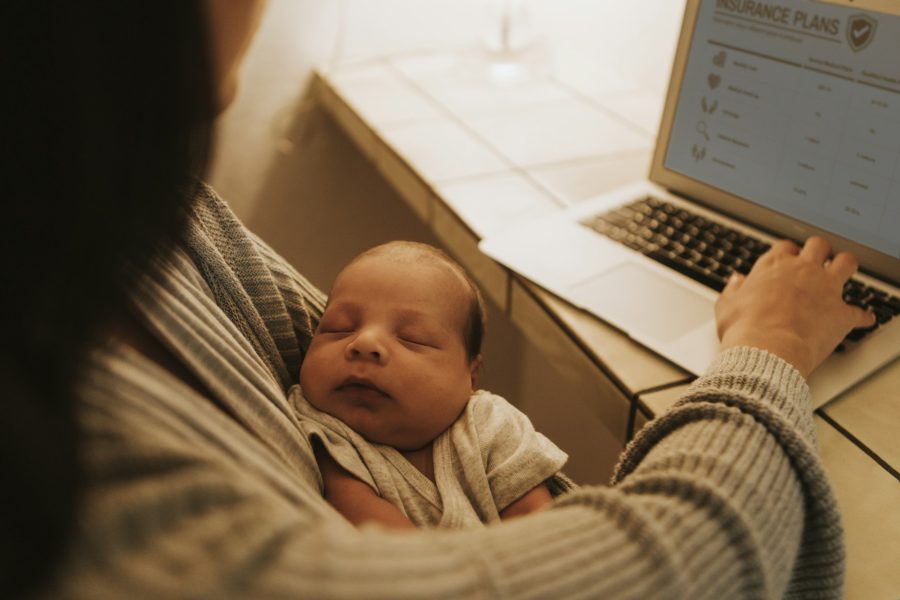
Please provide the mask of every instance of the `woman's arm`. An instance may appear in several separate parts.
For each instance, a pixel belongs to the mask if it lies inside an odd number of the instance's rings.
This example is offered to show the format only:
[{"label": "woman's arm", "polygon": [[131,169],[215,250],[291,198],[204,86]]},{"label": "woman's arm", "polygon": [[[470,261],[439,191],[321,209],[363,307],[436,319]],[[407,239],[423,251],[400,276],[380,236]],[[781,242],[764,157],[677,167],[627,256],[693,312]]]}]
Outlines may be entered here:
[{"label": "woman's arm", "polygon": [[323,479],[325,500],[354,525],[358,526],[368,522],[377,522],[390,528],[403,529],[413,529],[417,527],[398,508],[377,494],[371,487],[354,476],[338,464],[320,444],[314,444],[316,458]]}]

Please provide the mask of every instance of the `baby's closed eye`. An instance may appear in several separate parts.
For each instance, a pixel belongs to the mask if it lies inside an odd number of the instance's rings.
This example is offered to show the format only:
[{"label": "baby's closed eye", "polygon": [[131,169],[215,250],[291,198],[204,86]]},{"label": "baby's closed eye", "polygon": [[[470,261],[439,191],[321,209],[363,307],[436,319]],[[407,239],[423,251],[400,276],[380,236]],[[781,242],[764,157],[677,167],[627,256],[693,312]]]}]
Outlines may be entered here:
[{"label": "baby's closed eye", "polygon": [[315,334],[343,334],[352,333],[355,328],[354,322],[350,319],[344,316],[331,316],[326,314],[322,321],[318,324]]},{"label": "baby's closed eye", "polygon": [[349,327],[344,328],[336,327],[319,327],[316,331],[317,334],[348,334],[353,332],[353,328]]},{"label": "baby's closed eye", "polygon": [[414,329],[402,329],[397,332],[397,337],[401,342],[418,346],[431,347],[436,348],[440,346],[440,341],[439,336],[431,332],[421,329],[416,328]]}]

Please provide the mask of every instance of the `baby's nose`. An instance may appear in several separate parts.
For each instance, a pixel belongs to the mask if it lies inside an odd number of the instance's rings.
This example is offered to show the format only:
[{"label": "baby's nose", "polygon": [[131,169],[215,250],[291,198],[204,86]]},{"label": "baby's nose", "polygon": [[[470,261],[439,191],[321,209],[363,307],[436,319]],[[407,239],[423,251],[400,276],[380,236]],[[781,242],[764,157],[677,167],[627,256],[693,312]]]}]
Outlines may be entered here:
[{"label": "baby's nose", "polygon": [[374,360],[378,362],[384,362],[388,357],[387,346],[384,342],[382,334],[370,329],[362,331],[348,343],[346,355],[348,359],[358,359]]}]

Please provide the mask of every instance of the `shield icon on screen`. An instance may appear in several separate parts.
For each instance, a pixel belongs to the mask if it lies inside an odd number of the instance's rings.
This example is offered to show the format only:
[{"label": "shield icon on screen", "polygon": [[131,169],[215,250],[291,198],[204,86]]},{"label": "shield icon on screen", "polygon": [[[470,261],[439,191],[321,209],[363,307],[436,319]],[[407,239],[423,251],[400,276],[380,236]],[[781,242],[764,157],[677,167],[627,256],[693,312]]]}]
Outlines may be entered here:
[{"label": "shield icon on screen", "polygon": [[869,46],[874,39],[878,22],[870,16],[861,14],[849,17],[847,24],[846,36],[849,45],[854,52],[858,52]]}]

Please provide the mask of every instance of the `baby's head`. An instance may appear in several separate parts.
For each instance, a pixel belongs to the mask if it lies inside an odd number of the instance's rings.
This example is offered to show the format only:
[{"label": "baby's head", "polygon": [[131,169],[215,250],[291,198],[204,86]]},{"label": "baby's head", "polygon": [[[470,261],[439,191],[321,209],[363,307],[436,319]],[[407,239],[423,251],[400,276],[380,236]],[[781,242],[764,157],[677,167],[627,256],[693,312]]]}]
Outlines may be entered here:
[{"label": "baby's head", "polygon": [[475,386],[485,321],[484,301],[475,285],[460,266],[440,250],[424,244],[409,242],[392,242],[367,250],[348,264],[335,279],[327,305],[301,368],[301,384],[305,396],[314,407],[338,418],[369,441],[411,451],[426,446],[455,421],[464,408]]}]

